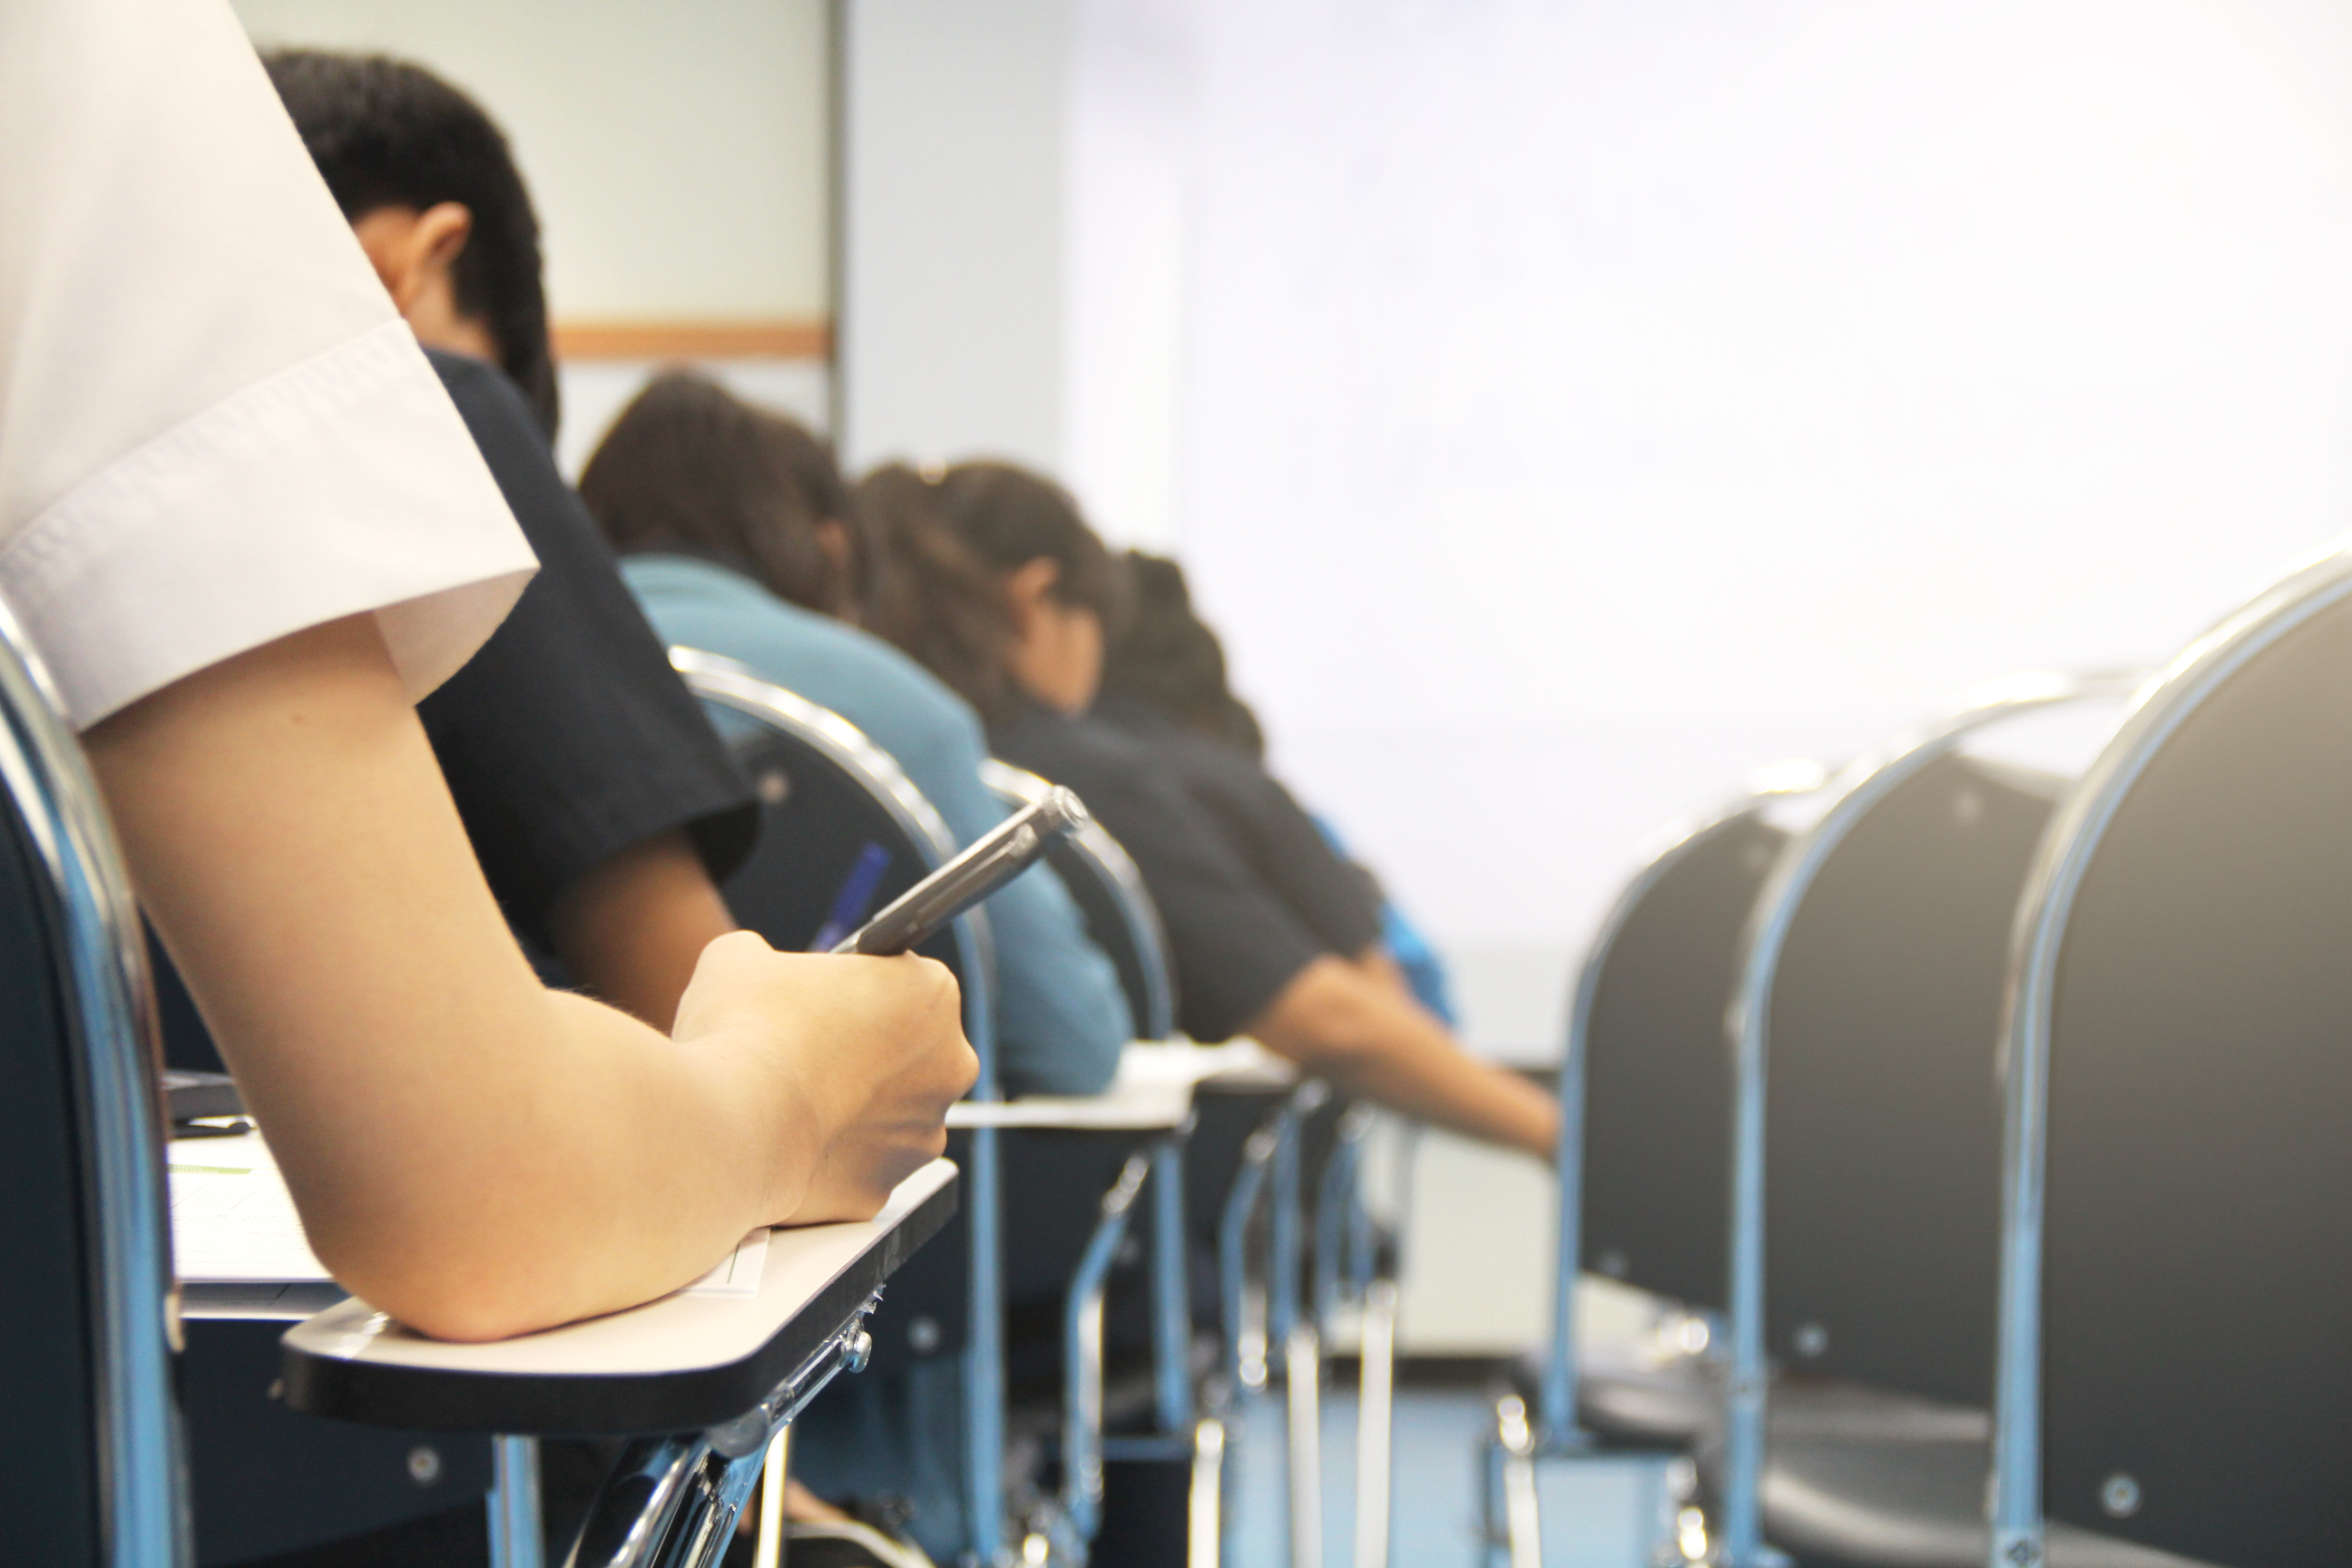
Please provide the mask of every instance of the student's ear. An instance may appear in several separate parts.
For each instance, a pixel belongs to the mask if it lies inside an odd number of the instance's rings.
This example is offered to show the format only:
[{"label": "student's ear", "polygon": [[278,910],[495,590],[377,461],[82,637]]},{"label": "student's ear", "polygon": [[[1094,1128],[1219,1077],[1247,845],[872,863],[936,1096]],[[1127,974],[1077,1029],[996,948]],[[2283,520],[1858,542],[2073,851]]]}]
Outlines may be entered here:
[{"label": "student's ear", "polygon": [[462,202],[442,202],[422,211],[404,206],[384,206],[364,213],[352,226],[382,282],[404,317],[413,313],[428,294],[449,291],[451,270],[469,238],[473,215]]},{"label": "student's ear", "polygon": [[1016,633],[1024,633],[1034,621],[1045,600],[1059,582],[1059,563],[1049,557],[1037,557],[1005,574],[1004,584],[1009,610]]},{"label": "student's ear", "polygon": [[449,201],[436,204],[417,216],[415,244],[425,269],[446,274],[452,269],[471,237],[472,213],[463,203]]}]

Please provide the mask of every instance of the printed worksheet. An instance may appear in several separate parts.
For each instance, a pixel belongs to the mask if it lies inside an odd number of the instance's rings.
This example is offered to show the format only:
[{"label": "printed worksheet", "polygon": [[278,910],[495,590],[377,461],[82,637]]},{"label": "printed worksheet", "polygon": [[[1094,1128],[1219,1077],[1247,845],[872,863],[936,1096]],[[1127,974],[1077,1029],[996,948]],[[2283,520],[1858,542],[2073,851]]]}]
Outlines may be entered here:
[{"label": "printed worksheet", "polygon": [[310,1248],[289,1194],[259,1137],[183,1141],[173,1143],[167,1161],[176,1268],[182,1280],[198,1282],[323,1281],[331,1277]]}]

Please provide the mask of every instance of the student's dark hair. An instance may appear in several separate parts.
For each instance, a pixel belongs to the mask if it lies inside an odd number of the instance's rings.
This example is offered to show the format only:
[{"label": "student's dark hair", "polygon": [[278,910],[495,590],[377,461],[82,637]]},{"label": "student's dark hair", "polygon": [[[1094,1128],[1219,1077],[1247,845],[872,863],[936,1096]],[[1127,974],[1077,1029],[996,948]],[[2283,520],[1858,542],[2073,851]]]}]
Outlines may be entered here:
[{"label": "student's dark hair", "polygon": [[1106,647],[1102,693],[1145,703],[1178,723],[1234,746],[1254,757],[1263,757],[1264,735],[1252,710],[1231,691],[1221,639],[1194,612],[1182,568],[1173,560],[1131,551],[1118,560],[1127,578],[1127,612],[1120,632]]},{"label": "student's dark hair", "polygon": [[1107,548],[1084,520],[1075,500],[1060,485],[1034,472],[1000,461],[972,461],[949,468],[938,485],[940,509],[946,521],[982,563],[1002,574],[1042,558],[1054,560],[1060,570],[1051,595],[1067,605],[1090,609],[1102,618],[1107,633],[1115,632],[1124,605],[1124,584]]},{"label": "student's dark hair", "polygon": [[1011,707],[1013,689],[1006,662],[1012,629],[998,574],[966,545],[946,519],[940,482],[904,464],[890,464],[868,473],[856,487],[856,510],[873,564],[863,612],[864,626],[919,661],[989,720],[1003,717]]},{"label": "student's dark hair", "polygon": [[[704,375],[670,371],[649,382],[616,419],[582,473],[579,493],[615,549],[625,553],[675,549],[718,559],[746,572],[782,598],[824,614],[844,617],[854,613],[860,595],[859,548],[851,497],[828,447],[796,421],[744,402]],[[817,525],[835,521],[851,532],[850,560],[845,563],[823,546]]]},{"label": "student's dark hair", "polygon": [[499,351],[501,367],[525,394],[551,440],[559,423],[560,403],[549,335],[538,220],[505,137],[485,111],[465,94],[418,65],[393,58],[304,49],[266,52],[262,61],[344,216],[353,221],[387,205],[423,210],[446,201],[463,204],[472,214],[471,234],[453,269],[457,309],[485,322]]}]

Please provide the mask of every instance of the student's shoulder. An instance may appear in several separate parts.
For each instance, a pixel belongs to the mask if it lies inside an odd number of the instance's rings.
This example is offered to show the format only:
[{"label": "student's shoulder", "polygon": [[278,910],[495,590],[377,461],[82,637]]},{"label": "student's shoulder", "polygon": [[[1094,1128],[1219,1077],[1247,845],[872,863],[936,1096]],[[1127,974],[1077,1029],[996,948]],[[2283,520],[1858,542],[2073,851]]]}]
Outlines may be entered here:
[{"label": "student's shoulder", "polygon": [[518,431],[530,437],[535,444],[544,447],[535,417],[519,388],[499,367],[468,354],[426,346],[423,352],[478,444],[486,429],[500,433]]}]

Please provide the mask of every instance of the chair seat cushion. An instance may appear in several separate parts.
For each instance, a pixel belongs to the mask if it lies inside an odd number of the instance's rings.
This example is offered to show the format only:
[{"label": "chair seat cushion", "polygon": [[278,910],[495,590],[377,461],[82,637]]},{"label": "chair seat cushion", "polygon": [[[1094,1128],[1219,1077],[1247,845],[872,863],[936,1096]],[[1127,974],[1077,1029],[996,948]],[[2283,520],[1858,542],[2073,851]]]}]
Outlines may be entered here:
[{"label": "chair seat cushion", "polygon": [[[1760,1494],[1767,1537],[1801,1560],[1906,1568],[1979,1568],[1988,1554],[1986,1512],[1990,1449],[1985,1437],[1797,1435],[1775,1424]],[[2045,1541],[2049,1568],[2192,1568],[2191,1560],[2061,1524],[2052,1524]]]}]

